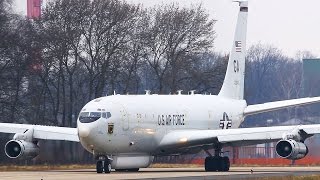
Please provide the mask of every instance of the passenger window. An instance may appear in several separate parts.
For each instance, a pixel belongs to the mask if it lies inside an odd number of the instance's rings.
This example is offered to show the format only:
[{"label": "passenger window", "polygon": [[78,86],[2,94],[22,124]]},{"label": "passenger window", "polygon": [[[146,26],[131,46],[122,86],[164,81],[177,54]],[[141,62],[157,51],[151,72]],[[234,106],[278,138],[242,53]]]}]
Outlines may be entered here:
[{"label": "passenger window", "polygon": [[112,123],[108,123],[108,134],[113,134],[114,128],[114,124]]}]

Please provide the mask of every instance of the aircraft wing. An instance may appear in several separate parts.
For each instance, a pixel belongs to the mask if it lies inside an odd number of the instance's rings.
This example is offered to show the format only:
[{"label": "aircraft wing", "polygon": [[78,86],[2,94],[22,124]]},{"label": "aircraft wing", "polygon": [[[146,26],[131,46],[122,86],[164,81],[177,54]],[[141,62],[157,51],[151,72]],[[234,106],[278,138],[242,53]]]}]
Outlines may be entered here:
[{"label": "aircraft wing", "polygon": [[0,132],[5,133],[23,133],[30,129],[33,129],[33,137],[34,139],[53,140],[59,140],[72,141],[79,142],[77,128],[70,128],[64,127],[48,126],[34,125],[22,124],[2,123],[0,123]]},{"label": "aircraft wing", "polygon": [[297,106],[306,105],[320,102],[320,97],[315,97],[311,98],[304,98],[296,99],[281,101],[271,102],[262,104],[250,105],[245,108],[244,112],[244,116],[246,116],[266,112],[283,109],[286,108]]},{"label": "aircraft wing", "polygon": [[159,147],[163,149],[169,149],[184,148],[200,146],[211,145],[214,143],[219,143],[225,146],[242,146],[258,144],[277,141],[283,139],[283,137],[292,133],[297,132],[305,138],[309,137],[315,134],[320,134],[320,124],[315,125],[284,126],[267,127],[251,128],[230,129],[216,130],[176,130],[169,133],[160,141]]}]

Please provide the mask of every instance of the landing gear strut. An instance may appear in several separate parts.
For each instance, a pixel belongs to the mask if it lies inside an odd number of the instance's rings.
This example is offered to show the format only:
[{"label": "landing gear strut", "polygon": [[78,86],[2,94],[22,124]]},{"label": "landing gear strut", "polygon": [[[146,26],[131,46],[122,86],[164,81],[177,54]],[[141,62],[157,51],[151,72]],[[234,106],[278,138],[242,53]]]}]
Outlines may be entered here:
[{"label": "landing gear strut", "polygon": [[206,150],[204,151],[209,155],[205,160],[205,171],[210,172],[219,171],[224,172],[229,171],[230,167],[230,161],[228,157],[222,157],[221,154],[221,147],[216,147],[215,150],[215,154],[213,157],[210,152]]},{"label": "landing gear strut", "polygon": [[99,157],[99,159],[96,164],[96,172],[99,173],[110,173],[111,171],[111,161],[107,158],[103,157]]}]

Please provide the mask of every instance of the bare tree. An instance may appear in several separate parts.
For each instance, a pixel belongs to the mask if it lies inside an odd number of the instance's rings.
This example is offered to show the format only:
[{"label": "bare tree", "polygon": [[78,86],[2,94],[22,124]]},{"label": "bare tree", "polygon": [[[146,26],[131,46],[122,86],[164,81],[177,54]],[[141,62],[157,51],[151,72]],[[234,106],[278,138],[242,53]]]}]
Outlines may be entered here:
[{"label": "bare tree", "polygon": [[[215,21],[209,19],[209,15],[204,10],[201,5],[190,8],[182,8],[175,4],[171,4],[157,7],[149,10],[149,23],[148,30],[145,41],[147,50],[146,60],[151,67],[153,69],[158,82],[157,92],[163,93],[168,90],[171,91],[176,91],[179,87],[179,79],[184,77],[178,76],[183,74],[186,67],[192,64],[192,60],[191,56],[207,52],[211,48],[213,47],[214,33],[213,26]],[[165,86],[169,87],[165,91]]]},{"label": "bare tree", "polygon": [[81,24],[82,31],[84,36],[83,47],[85,54],[81,58],[89,74],[89,98],[102,96],[105,93],[108,80],[110,80],[111,92],[115,87],[115,82],[114,81],[119,74],[117,70],[120,66],[121,62],[121,51],[129,40],[130,30],[135,27],[134,24],[140,8],[117,0],[113,0],[101,1],[97,0],[92,2],[90,8],[85,9],[86,18],[85,22]]},{"label": "bare tree", "polygon": [[[246,98],[249,104],[263,103],[272,100],[274,101],[288,99],[299,98],[303,96],[302,89],[302,64],[300,60],[295,60],[284,55],[278,48],[268,45],[257,44],[250,47],[247,57],[246,84]],[[254,119],[274,119],[275,121],[280,123],[295,118],[302,118],[299,108],[288,108],[290,109],[254,116],[248,119],[255,121]],[[261,124],[266,123],[266,121],[258,122],[256,121],[257,124]]]}]

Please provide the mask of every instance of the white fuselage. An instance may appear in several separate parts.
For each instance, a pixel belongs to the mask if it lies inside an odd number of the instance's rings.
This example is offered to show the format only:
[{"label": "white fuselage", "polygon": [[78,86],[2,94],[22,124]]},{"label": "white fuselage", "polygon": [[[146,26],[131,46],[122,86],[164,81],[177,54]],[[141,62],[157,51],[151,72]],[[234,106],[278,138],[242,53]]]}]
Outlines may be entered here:
[{"label": "white fuselage", "polygon": [[243,120],[243,111],[247,105],[245,100],[235,100],[212,95],[199,95],[118,95],[103,97],[93,100],[84,106],[81,112],[110,112],[111,117],[102,117],[90,123],[81,123],[78,118],[78,130],[80,141],[84,148],[96,155],[110,155],[115,156],[128,155],[132,156],[141,154],[153,156],[159,154],[158,145],[162,138],[168,133],[173,130],[206,130],[238,128]]}]

